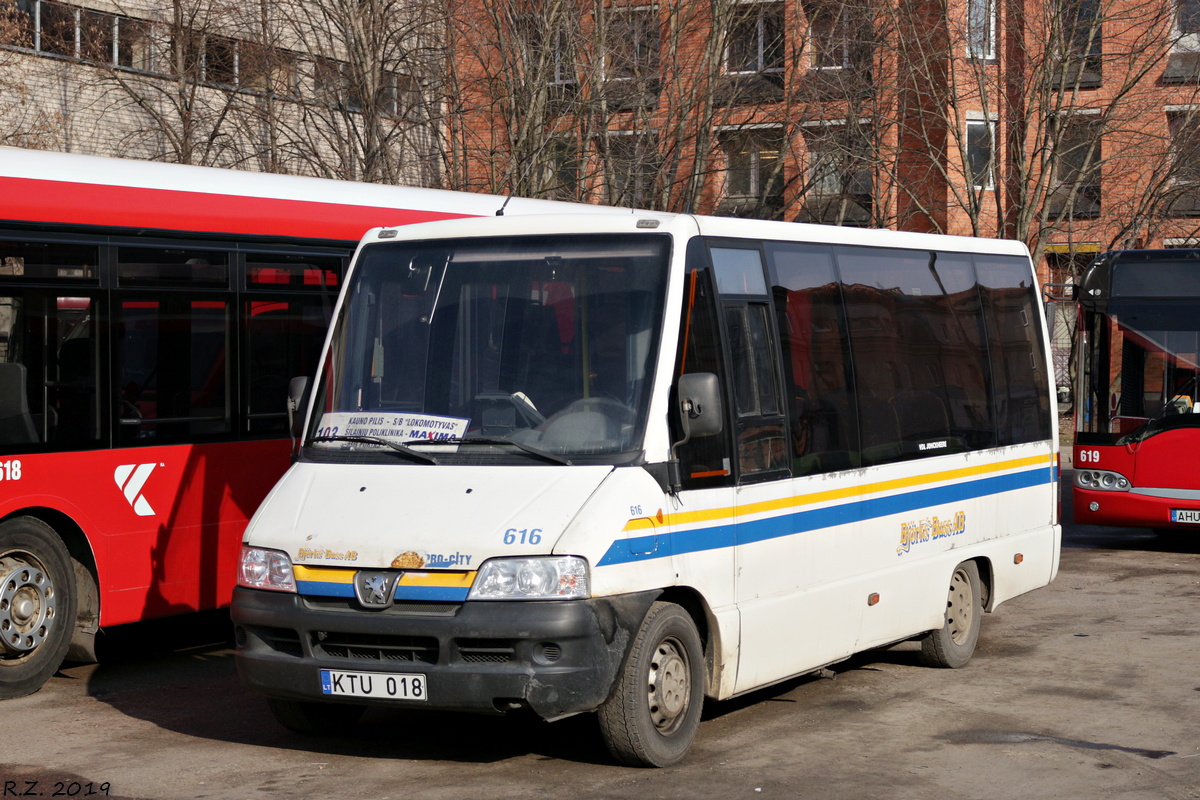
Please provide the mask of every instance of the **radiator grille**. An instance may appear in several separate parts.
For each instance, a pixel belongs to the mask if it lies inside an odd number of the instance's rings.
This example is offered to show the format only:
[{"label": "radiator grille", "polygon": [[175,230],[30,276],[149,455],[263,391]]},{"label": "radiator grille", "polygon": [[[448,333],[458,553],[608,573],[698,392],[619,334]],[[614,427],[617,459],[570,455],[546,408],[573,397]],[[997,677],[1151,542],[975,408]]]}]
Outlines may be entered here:
[{"label": "radiator grille", "polygon": [[439,644],[435,638],[317,631],[313,633],[312,644],[314,656],[382,662],[416,662],[434,664],[438,661]]}]

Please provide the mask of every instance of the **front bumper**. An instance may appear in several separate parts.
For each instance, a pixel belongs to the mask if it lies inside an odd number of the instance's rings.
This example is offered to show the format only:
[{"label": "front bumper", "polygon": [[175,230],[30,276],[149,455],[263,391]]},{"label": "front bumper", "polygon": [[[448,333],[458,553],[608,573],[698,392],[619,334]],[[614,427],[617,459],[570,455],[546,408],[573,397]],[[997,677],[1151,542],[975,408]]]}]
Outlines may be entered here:
[{"label": "front bumper", "polygon": [[1119,492],[1110,492],[1087,490],[1074,486],[1073,491],[1073,511],[1075,523],[1119,527],[1155,528],[1185,530],[1189,528],[1200,530],[1200,526],[1172,522],[1172,509],[1200,510],[1200,502],[1191,497],[1177,498],[1158,496],[1139,491]]},{"label": "front bumper", "polygon": [[[598,708],[609,696],[630,642],[658,591],[578,601],[480,601],[451,604],[396,605],[384,611],[364,610],[355,603],[238,587],[235,591],[231,613],[235,627],[237,670],[247,685],[270,696],[300,700],[366,703],[428,709],[500,713],[526,707],[548,720]],[[321,692],[320,669],[396,674],[416,673],[426,675],[428,696],[424,701],[332,697]]]}]

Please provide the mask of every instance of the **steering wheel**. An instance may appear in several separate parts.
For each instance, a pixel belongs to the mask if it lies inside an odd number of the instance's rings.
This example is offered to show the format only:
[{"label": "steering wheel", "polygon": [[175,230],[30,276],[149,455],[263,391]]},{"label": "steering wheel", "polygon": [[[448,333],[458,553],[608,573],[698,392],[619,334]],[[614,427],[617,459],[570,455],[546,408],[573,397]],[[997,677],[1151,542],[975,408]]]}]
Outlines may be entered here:
[{"label": "steering wheel", "polygon": [[576,399],[554,415],[556,417],[583,411],[595,411],[602,414],[620,425],[632,424],[637,421],[637,412],[625,403],[614,398],[603,396],[595,396]]}]

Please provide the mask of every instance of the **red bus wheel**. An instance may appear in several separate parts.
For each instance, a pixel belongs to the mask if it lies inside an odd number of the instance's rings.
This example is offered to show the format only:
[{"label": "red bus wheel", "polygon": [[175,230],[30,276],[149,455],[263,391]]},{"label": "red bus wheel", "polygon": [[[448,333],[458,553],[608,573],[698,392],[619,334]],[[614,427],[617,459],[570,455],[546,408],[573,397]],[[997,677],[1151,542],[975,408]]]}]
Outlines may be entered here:
[{"label": "red bus wheel", "polygon": [[34,517],[18,517],[0,524],[0,699],[14,698],[34,693],[57,671],[63,660],[70,642],[76,611],[76,600],[71,581],[70,555],[62,541],[48,525]]}]

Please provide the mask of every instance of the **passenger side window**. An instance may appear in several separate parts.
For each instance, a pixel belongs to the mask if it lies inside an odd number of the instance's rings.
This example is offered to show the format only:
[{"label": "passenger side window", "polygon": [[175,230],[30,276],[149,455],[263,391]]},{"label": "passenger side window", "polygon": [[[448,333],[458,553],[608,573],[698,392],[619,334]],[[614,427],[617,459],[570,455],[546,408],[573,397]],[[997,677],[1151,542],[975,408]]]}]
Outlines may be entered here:
[{"label": "passenger side window", "polygon": [[863,466],[970,449],[988,444],[991,425],[986,413],[984,373],[987,353],[979,348],[981,316],[971,265],[967,259],[933,252],[840,247],[835,252],[844,287],[853,357]]},{"label": "passenger side window", "polygon": [[126,295],[116,307],[116,382],[119,440],[122,445],[167,444],[232,433],[228,352],[230,336],[230,304],[224,299],[199,299],[187,294],[160,293],[139,298]]},{"label": "passenger side window", "polygon": [[1037,318],[1037,295],[1030,276],[1028,263],[1024,258],[999,256],[976,256],[975,261],[988,325],[997,425],[998,445],[1002,446],[1046,439],[1050,437],[1049,376],[1037,365],[1046,363]]},{"label": "passenger side window", "polygon": [[834,268],[832,252],[828,247],[787,243],[767,243],[767,256],[772,280],[774,305],[782,350],[782,366],[790,428],[790,450],[794,475],[809,475],[848,469],[858,465],[858,429],[840,287]]},{"label": "passenger side window", "polygon": [[72,297],[44,291],[15,291],[0,298],[0,448],[28,449],[32,445],[48,444],[58,449],[72,449],[94,445],[99,436],[95,325],[96,299],[90,293],[74,292]]}]

